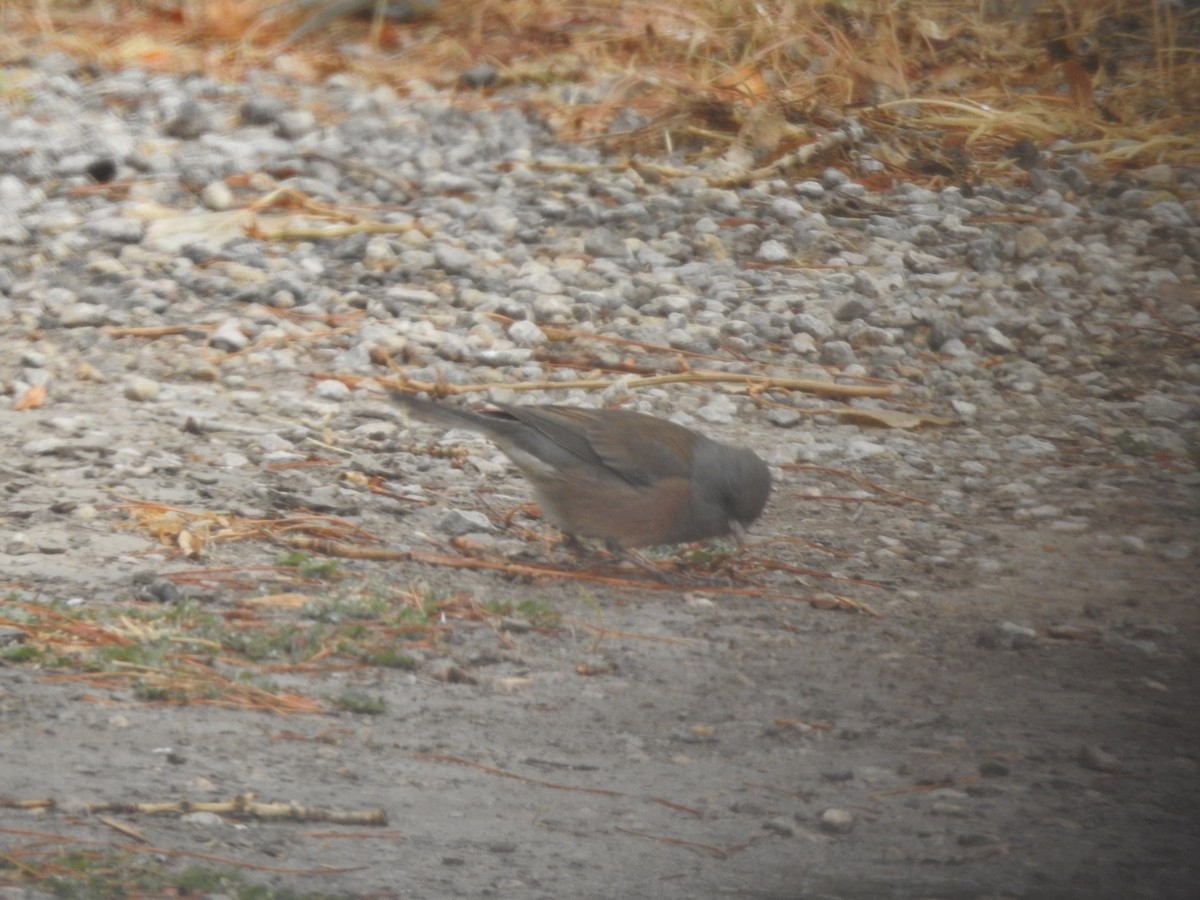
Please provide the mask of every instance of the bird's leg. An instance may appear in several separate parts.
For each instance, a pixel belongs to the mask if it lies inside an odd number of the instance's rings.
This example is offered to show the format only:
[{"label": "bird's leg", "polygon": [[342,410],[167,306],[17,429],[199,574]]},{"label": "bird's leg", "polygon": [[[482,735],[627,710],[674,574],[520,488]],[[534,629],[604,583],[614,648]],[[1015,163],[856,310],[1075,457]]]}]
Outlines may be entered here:
[{"label": "bird's leg", "polygon": [[556,543],[570,553],[577,561],[588,560],[594,560],[598,557],[595,548],[580,539],[575,535],[563,532],[560,538]]},{"label": "bird's leg", "polygon": [[[666,571],[656,565],[632,548],[624,548],[614,540],[609,540],[604,542],[606,551],[618,560],[627,562],[651,576],[658,581],[680,587],[693,587],[718,583],[709,579],[697,578]],[[593,563],[597,561],[597,553],[594,547],[580,540],[577,536],[564,533],[563,544],[573,552],[579,560],[589,559]]]},{"label": "bird's leg", "polygon": [[656,565],[632,548],[624,548],[612,540],[605,543],[608,550],[620,559],[628,562],[650,575],[659,581],[679,587],[693,587],[706,583],[703,579],[698,580],[686,575],[668,572]]}]

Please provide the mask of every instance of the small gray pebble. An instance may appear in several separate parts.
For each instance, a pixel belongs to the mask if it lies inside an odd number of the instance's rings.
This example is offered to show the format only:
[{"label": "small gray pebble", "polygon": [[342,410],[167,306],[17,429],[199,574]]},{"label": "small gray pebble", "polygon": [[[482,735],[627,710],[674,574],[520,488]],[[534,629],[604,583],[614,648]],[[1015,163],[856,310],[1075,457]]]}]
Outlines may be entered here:
[{"label": "small gray pebble", "polygon": [[1010,339],[996,328],[992,326],[988,326],[982,334],[981,340],[984,347],[988,352],[1005,354],[1015,352],[1016,347]]},{"label": "small gray pebble", "polygon": [[509,338],[520,347],[534,347],[546,343],[548,339],[545,334],[537,325],[527,320],[518,320],[510,325],[507,333]]},{"label": "small gray pebble", "polygon": [[69,328],[74,328],[100,325],[104,323],[107,311],[104,306],[88,303],[79,302],[70,305],[61,311],[58,318],[62,326]]},{"label": "small gray pebble", "polygon": [[314,390],[314,394],[321,399],[340,401],[347,399],[351,394],[351,390],[344,382],[334,379],[324,379],[318,382]]},{"label": "small gray pebble", "polygon": [[871,308],[865,301],[860,298],[850,298],[839,306],[834,315],[835,319],[840,322],[850,322],[856,319],[864,319],[871,313]]},{"label": "small gray pebble", "polygon": [[123,395],[130,400],[141,402],[155,399],[159,394],[161,386],[157,381],[140,375],[133,375],[126,379],[123,388]]},{"label": "small gray pebble", "polygon": [[499,72],[494,66],[485,63],[476,66],[464,72],[460,76],[461,84],[471,88],[482,88],[494,86],[498,80]]},{"label": "small gray pebble", "polygon": [[832,834],[844,834],[850,832],[855,826],[857,820],[854,814],[848,810],[835,808],[825,809],[819,819],[819,824],[822,831]]},{"label": "small gray pebble", "polygon": [[239,320],[232,318],[227,318],[221,322],[209,337],[209,344],[218,349],[230,352],[236,352],[246,348],[249,344],[250,340],[243,331]]},{"label": "small gray pebble", "polygon": [[777,240],[772,239],[763,242],[756,253],[756,257],[764,262],[775,264],[779,264],[789,261],[792,257],[792,251],[781,242]]},{"label": "small gray pebble", "polygon": [[857,358],[854,350],[849,343],[842,341],[829,341],[822,345],[820,359],[823,364],[837,366],[847,366],[855,362]]},{"label": "small gray pebble", "polygon": [[163,130],[167,136],[186,140],[194,140],[209,131],[212,127],[208,113],[198,102],[189,99],[183,102],[179,107],[174,117],[167,122]]},{"label": "small gray pebble", "polygon": [[793,409],[776,407],[768,410],[766,417],[769,422],[774,425],[785,428],[793,428],[800,424],[804,417],[797,411]]},{"label": "small gray pebble", "polygon": [[452,537],[459,537],[463,535],[477,532],[482,533],[494,531],[495,527],[484,513],[472,510],[451,509],[442,515],[437,522],[437,527],[442,533]]},{"label": "small gray pebble", "polygon": [[260,96],[252,96],[243,103],[239,110],[239,114],[242,122],[248,125],[266,125],[275,122],[286,108],[283,102],[275,98]]}]

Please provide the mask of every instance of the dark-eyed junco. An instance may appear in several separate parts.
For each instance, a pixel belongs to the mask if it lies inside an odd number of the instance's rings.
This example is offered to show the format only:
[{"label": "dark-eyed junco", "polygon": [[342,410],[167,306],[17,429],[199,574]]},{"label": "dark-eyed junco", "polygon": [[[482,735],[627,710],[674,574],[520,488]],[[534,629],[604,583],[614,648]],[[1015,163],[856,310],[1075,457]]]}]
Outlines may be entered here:
[{"label": "dark-eyed junco", "polygon": [[772,488],[768,466],[750,449],[723,444],[671,422],[631,411],[586,409],[551,405],[514,406],[501,404],[496,412],[474,412],[392,391],[392,399],[423,420],[449,427],[463,427],[486,434],[529,479],[548,519],[570,536],[600,539],[613,549],[688,542],[731,534],[740,541],[747,526],[760,516]]}]

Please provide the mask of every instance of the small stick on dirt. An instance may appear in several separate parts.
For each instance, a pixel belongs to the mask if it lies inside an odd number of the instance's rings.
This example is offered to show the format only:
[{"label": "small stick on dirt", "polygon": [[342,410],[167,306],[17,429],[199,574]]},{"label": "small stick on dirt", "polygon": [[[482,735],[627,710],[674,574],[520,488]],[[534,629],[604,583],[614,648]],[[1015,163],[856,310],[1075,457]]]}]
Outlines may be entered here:
[{"label": "small stick on dirt", "polygon": [[123,845],[117,847],[127,852],[148,853],[158,856],[193,858],[230,866],[278,874],[306,876],[341,874],[365,870],[367,866],[345,867],[333,867],[325,866],[309,869],[301,869],[257,863],[214,854],[171,848],[137,845]]},{"label": "small stick on dirt", "polygon": [[703,811],[689,807],[662,798],[654,797],[650,797],[652,801],[667,808],[684,813],[698,819],[706,818]]},{"label": "small stick on dirt", "polygon": [[780,727],[792,728],[798,730],[835,731],[837,726],[832,723],[819,721],[808,721],[790,718],[776,718],[773,723]]},{"label": "small stick on dirt", "polygon": [[37,799],[17,799],[6,797],[0,797],[0,808],[21,809],[27,810],[40,809],[51,809],[55,808],[57,804],[55,800],[49,798]]},{"label": "small stick on dirt", "polygon": [[[585,571],[575,571],[546,566],[452,556],[419,552],[360,547],[312,538],[296,537],[282,542],[289,546],[330,556],[381,561],[405,561],[464,569],[498,571],[529,578],[553,578],[583,580],[612,586],[659,590],[677,590],[680,586],[667,583],[600,575]],[[719,592],[739,592],[736,588],[714,587]]]},{"label": "small stick on dirt", "polygon": [[[681,590],[679,584],[598,575],[584,571],[574,571],[551,567],[491,560],[466,558],[427,553],[343,545],[336,542],[295,536],[282,542],[288,546],[312,551],[323,555],[382,561],[396,561],[445,566],[462,569],[497,571],[530,578],[553,578],[586,581],[610,586],[662,591]],[[814,608],[851,610],[881,619],[882,615],[863,602],[845,597],[799,597],[754,587],[740,587],[706,583],[693,586],[695,590],[730,596],[746,596],[767,599],[807,602]],[[781,563],[753,558],[759,564],[782,571],[844,581],[874,587],[884,587],[880,583],[789,567]]]},{"label": "small stick on dirt", "polygon": [[590,631],[599,637],[608,637],[626,639],[633,639],[672,644],[682,644],[691,643],[698,639],[692,638],[642,634],[599,626],[576,619],[563,619],[562,624],[580,628]]},{"label": "small stick on dirt", "polygon": [[[631,795],[611,789],[571,785],[537,779],[460,757],[442,754],[414,753],[413,758],[420,760],[451,763],[477,769],[486,773],[508,778],[534,785],[551,789],[586,793],[626,799],[631,799]],[[698,819],[704,819],[703,811],[657,797],[650,797],[651,801],[672,810],[684,813]]]},{"label": "small stick on dirt", "polygon": [[615,830],[622,833],[650,839],[658,842],[687,848],[711,854],[721,859],[727,858],[744,850],[758,840],[762,839],[762,835],[756,836],[743,843],[720,847],[668,836],[657,835],[641,831],[617,826]]},{"label": "small stick on dirt", "polygon": [[873,792],[867,795],[872,799],[880,799],[911,794],[930,792],[947,788],[976,784],[980,782],[982,776],[966,776],[961,778],[943,780],[926,784],[920,784],[885,791]]},{"label": "small stick on dirt", "polygon": [[[344,867],[338,868],[324,866],[312,869],[300,869],[257,863],[214,854],[142,844],[121,844],[111,845],[104,841],[79,837],[71,837],[57,834],[10,829],[0,829],[0,833],[39,837],[57,844],[66,844],[113,847],[127,853],[150,854],[163,857],[198,859],[223,865],[273,873],[304,876],[341,874],[361,870],[366,867]],[[0,858],[7,861],[36,879],[43,879],[46,875],[16,859],[0,854]]]},{"label": "small stick on dirt", "polygon": [[[599,171],[624,171],[629,168],[652,175],[656,178],[682,178],[700,176],[712,187],[734,187],[773,177],[778,172],[804,165],[813,159],[845,146],[859,143],[865,135],[865,130],[854,126],[825,133],[815,140],[760,167],[743,169],[727,175],[711,175],[643,159],[623,159],[617,163],[582,163],[551,161],[534,161],[530,167],[546,171],[569,172],[575,174],[589,174]],[[690,134],[711,137],[720,137],[708,130],[692,128]]]},{"label": "small stick on dirt", "polygon": [[840,477],[847,478],[863,485],[873,491],[890,495],[905,501],[927,505],[931,505],[933,501],[899,492],[852,472],[830,467],[811,464],[783,464],[781,468],[794,471],[812,471],[825,473]]},{"label": "small stick on dirt", "polygon": [[794,799],[800,800],[806,803],[812,802],[817,795],[813,792],[799,792],[784,790],[774,785],[770,785],[756,782],[744,782],[743,784],[747,787],[764,790]]},{"label": "small stick on dirt", "polygon": [[129,838],[131,838],[141,843],[148,844],[149,840],[137,829],[132,826],[108,816],[99,816],[98,821]]},{"label": "small stick on dirt", "polygon": [[[895,394],[895,388],[890,386],[851,385],[801,378],[701,370],[691,370],[680,373],[622,379],[630,389],[668,384],[695,383],[709,384],[714,383],[738,384],[757,391],[768,390],[798,391],[825,397],[856,398],[885,398]],[[400,390],[422,391],[435,396],[484,392],[497,386],[493,384],[452,385],[404,379],[398,382],[387,382],[387,386]],[[573,381],[545,381],[506,383],[502,387],[514,391],[583,389],[588,390],[602,390],[613,385],[613,379],[582,379]]]},{"label": "small stick on dirt", "polygon": [[794,566],[764,557],[747,557],[747,561],[767,569],[772,569],[792,574],[837,581],[877,588],[885,587],[882,583],[848,576],[841,576],[831,573]]},{"label": "small stick on dirt", "polygon": [[813,609],[831,609],[856,612],[875,618],[883,618],[883,615],[864,602],[853,598],[836,595],[830,595],[826,597],[814,597],[805,599]]},{"label": "small stick on dirt", "polygon": [[414,759],[429,761],[450,763],[477,769],[487,773],[520,781],[526,783],[551,789],[586,793],[619,798],[625,798],[629,796],[621,792],[609,789],[570,785],[532,778],[456,756],[442,754],[422,753],[412,753]]},{"label": "small stick on dirt", "polygon": [[345,839],[349,840],[378,839],[403,841],[407,839],[403,833],[393,830],[388,831],[366,832],[335,832],[323,831],[305,832],[304,836],[314,839],[322,840]]},{"label": "small stick on dirt", "polygon": [[1194,335],[1177,328],[1161,328],[1137,325],[1132,323],[1111,321],[1106,323],[1117,329],[1124,330],[1130,330],[1170,336],[1179,338],[1192,343],[1200,343],[1200,335]]},{"label": "small stick on dirt", "polygon": [[[169,814],[181,815],[193,812],[208,812],[235,817],[306,822],[328,822],[353,825],[386,826],[388,822],[386,813],[380,809],[354,810],[349,811],[310,806],[293,803],[256,801],[250,792],[226,801],[190,801],[186,800],[130,803],[104,802],[86,805],[88,814],[164,815]],[[33,800],[16,800],[0,797],[0,807],[53,810],[59,808],[58,802],[52,798]]]},{"label": "small stick on dirt", "polygon": [[186,333],[191,331],[210,332],[217,326],[210,324],[196,323],[192,324],[154,326],[110,326],[103,329],[105,334],[112,337],[133,337],[154,338]]},{"label": "small stick on dirt", "polygon": [[25,873],[26,876],[32,880],[37,881],[43,880],[44,874],[28,864],[19,859],[15,855],[7,854],[0,854],[0,860],[8,864],[14,869]]},{"label": "small stick on dirt", "polygon": [[412,194],[416,188],[411,180],[398,176],[394,173],[381,168],[365,164],[360,161],[340,156],[336,156],[309,149],[300,155],[319,160],[354,171],[363,173],[389,184],[407,194]]},{"label": "small stick on dirt", "polygon": [[871,503],[898,506],[906,504],[909,500],[894,498],[862,497],[847,495],[828,495],[797,493],[792,495],[796,500],[831,502],[858,503]]}]

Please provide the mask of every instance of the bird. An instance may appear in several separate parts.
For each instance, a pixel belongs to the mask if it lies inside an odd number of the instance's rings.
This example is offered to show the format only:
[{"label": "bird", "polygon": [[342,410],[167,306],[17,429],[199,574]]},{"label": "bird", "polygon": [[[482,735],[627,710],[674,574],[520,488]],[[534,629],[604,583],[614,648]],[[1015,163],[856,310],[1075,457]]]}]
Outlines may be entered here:
[{"label": "bird", "polygon": [[772,489],[768,465],[750,449],[718,442],[693,430],[653,416],[627,410],[589,409],[557,405],[498,405],[495,411],[475,412],[392,389],[392,400],[420,419],[432,424],[469,429],[481,433],[498,446],[528,479],[547,517],[571,539],[598,539],[613,551],[730,536],[742,544],[747,529],[762,514]]}]

